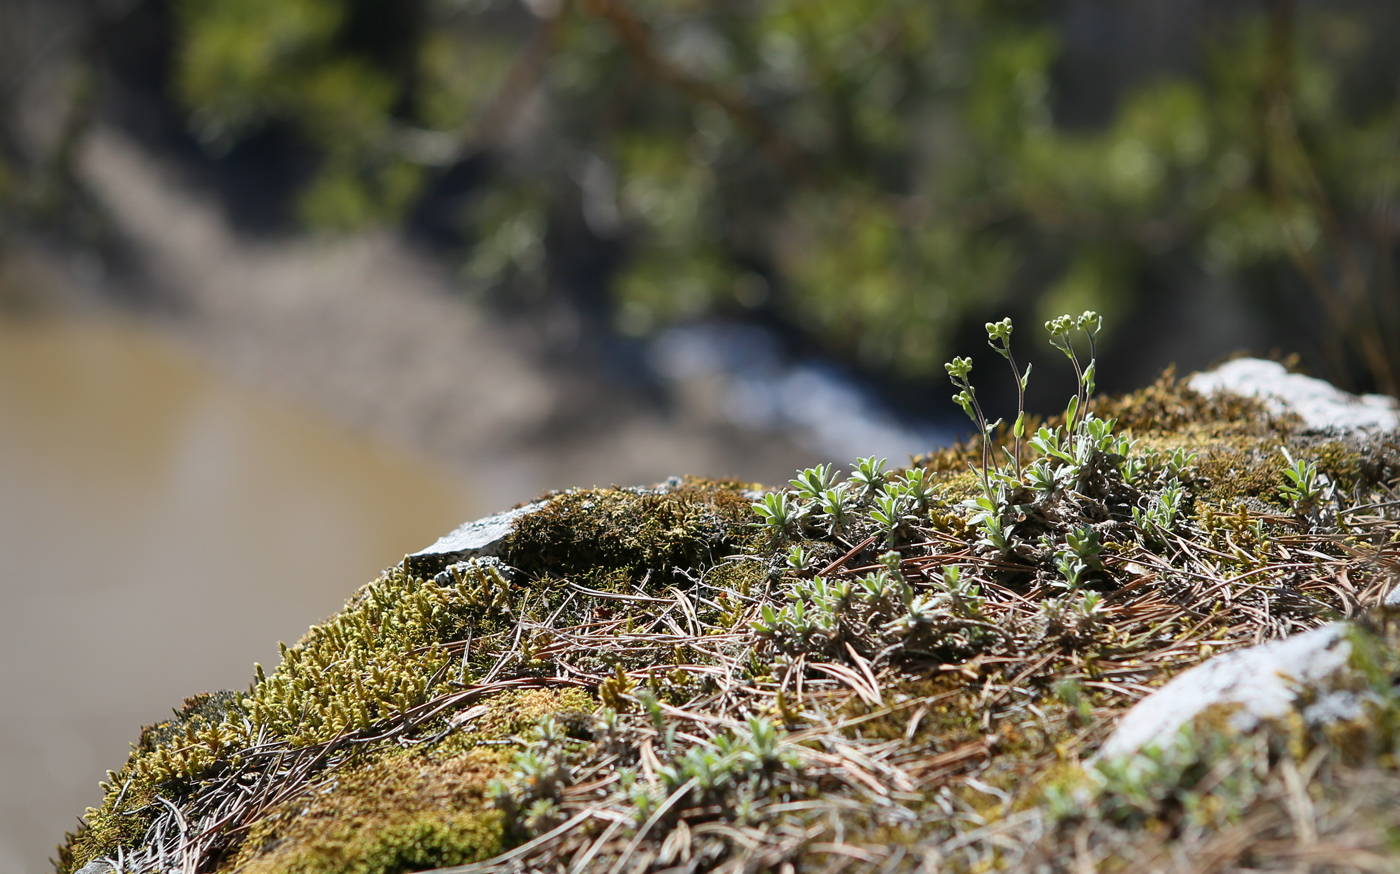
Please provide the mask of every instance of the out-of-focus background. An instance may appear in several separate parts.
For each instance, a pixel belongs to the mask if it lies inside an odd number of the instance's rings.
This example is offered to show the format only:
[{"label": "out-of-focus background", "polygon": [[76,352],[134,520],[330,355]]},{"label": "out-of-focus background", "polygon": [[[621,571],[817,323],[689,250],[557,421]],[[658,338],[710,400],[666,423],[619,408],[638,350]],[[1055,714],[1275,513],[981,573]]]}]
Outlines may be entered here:
[{"label": "out-of-focus background", "polygon": [[1400,375],[1400,308],[1394,251],[1400,204],[1400,6],[1382,0],[239,0],[0,0],[0,874],[38,871],[142,726],[200,690],[246,686],[253,670],[383,568],[464,520],[567,486],[642,483],[685,472],[780,483],[797,465],[875,453],[899,462],[962,434],[941,363],[971,354],[983,402],[1001,416],[1014,401],[1011,377],[984,343],[983,321],[1011,315],[1017,354],[1034,364],[1029,407],[1053,410],[1073,383],[1038,328],[1046,317],[1093,308],[1104,314],[1099,386],[1112,392],[1142,385],[1171,363],[1190,371],[1236,351],[1297,356],[1296,365],[1353,390],[1395,393]]}]

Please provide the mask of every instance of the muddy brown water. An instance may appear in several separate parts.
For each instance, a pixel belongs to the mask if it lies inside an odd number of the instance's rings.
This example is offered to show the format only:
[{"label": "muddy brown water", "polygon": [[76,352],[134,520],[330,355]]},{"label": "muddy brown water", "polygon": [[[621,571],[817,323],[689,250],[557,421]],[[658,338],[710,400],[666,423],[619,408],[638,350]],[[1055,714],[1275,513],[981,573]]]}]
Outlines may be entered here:
[{"label": "muddy brown water", "polygon": [[98,783],[108,768],[119,768],[141,725],[161,719],[186,696],[205,690],[247,687],[256,661],[275,665],[278,640],[294,641],[313,623],[334,612],[358,585],[466,519],[491,511],[462,482],[419,461],[357,438],[307,413],[227,383],[150,329],[113,319],[66,316],[0,323],[0,874],[42,871],[76,816],[101,799]]}]

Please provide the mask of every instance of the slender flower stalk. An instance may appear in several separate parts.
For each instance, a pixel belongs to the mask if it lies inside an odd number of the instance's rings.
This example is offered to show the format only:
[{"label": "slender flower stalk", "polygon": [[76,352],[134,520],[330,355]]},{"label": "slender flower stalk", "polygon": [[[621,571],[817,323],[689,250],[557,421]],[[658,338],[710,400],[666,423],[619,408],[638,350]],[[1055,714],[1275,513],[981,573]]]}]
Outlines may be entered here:
[{"label": "slender flower stalk", "polygon": [[989,433],[996,423],[989,425],[976,398],[975,391],[968,378],[972,365],[971,358],[955,357],[952,362],[945,364],[945,368],[955,386],[961,390],[952,398],[978,427],[981,435],[983,461],[981,469],[984,491],[989,497],[992,493],[990,482]]},{"label": "slender flower stalk", "polygon": [[1022,473],[1021,442],[1025,432],[1025,392],[1032,366],[1028,364],[1024,374],[1021,373],[1011,352],[1009,340],[1012,329],[1012,320],[1008,317],[998,322],[989,322],[985,325],[988,335],[988,343],[1008,360],[1017,382],[1018,390],[1018,414],[1013,427],[1014,447],[1013,459],[1015,477],[1019,479]]}]

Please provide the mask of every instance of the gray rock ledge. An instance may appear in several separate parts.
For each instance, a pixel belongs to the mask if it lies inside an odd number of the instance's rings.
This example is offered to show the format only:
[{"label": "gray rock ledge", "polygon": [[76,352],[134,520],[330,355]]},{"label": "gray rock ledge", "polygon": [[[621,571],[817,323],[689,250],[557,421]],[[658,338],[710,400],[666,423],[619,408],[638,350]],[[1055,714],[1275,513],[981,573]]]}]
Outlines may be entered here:
[{"label": "gray rock ledge", "polygon": [[435,571],[448,564],[473,558],[500,557],[505,540],[512,531],[517,520],[546,506],[549,501],[537,501],[523,506],[465,523],[426,548],[405,557],[405,566],[414,572]]}]

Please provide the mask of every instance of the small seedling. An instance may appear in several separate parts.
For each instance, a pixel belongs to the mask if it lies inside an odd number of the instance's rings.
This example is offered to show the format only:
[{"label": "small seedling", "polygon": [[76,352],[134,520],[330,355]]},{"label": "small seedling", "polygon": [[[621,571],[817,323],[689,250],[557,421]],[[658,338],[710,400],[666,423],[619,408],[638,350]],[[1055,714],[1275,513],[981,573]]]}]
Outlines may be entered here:
[{"label": "small seedling", "polygon": [[804,547],[799,544],[790,546],[787,557],[787,565],[793,570],[800,573],[806,570],[809,563],[810,559]]},{"label": "small seedling", "polygon": [[1311,461],[1294,461],[1285,447],[1282,451],[1289,465],[1284,467],[1282,472],[1287,482],[1280,489],[1281,494],[1289,500],[1295,513],[1304,514],[1316,506],[1321,497],[1322,491],[1316,464]]},{"label": "small seedling", "polygon": [[1133,518],[1144,541],[1166,542],[1168,533],[1175,527],[1184,493],[1181,483],[1173,479],[1160,493],[1150,497],[1145,511],[1137,507],[1133,507]]},{"label": "small seedling", "polygon": [[888,539],[893,540],[898,530],[907,523],[916,521],[916,517],[906,511],[906,500],[902,492],[897,495],[882,494],[876,498],[874,505],[870,511],[872,520],[876,522],[882,532]]},{"label": "small seedling", "polygon": [[1058,482],[1054,471],[1047,460],[1041,459],[1027,469],[1031,487],[1042,495],[1042,500],[1048,499],[1058,489]]},{"label": "small seedling", "polygon": [[835,474],[829,464],[821,464],[814,467],[803,470],[790,483],[797,491],[800,497],[812,502],[819,502],[823,493],[835,483]]},{"label": "small seedling", "polygon": [[1166,464],[1167,473],[1171,477],[1180,479],[1188,470],[1194,466],[1198,456],[1197,452],[1189,452],[1179,448],[1173,451]]},{"label": "small seedling", "polygon": [[1086,637],[1092,634],[1101,625],[1106,614],[1106,608],[1103,602],[1103,596],[1097,592],[1086,592],[1083,596],[1074,606],[1076,632],[1079,636]]},{"label": "small seedling", "polygon": [[1086,412],[1079,428],[1080,444],[1085,445],[1093,450],[1109,454],[1115,447],[1116,441],[1113,435],[1113,430],[1116,424],[1116,419],[1105,420],[1096,418],[1093,414]]},{"label": "small seedling", "polygon": [[934,502],[935,498],[931,475],[927,470],[920,468],[911,468],[905,472],[902,481],[898,479],[891,483],[889,487],[898,486],[918,511],[926,511]]},{"label": "small seedling", "polygon": [[851,524],[854,506],[854,501],[848,492],[848,485],[843,483],[824,490],[819,499],[820,512],[827,520],[831,534],[835,536],[841,534]]},{"label": "small seedling", "polygon": [[799,521],[806,513],[808,508],[793,500],[789,492],[783,491],[766,493],[753,503],[754,512],[762,519],[761,524],[778,536],[787,536],[794,532]]},{"label": "small seedling", "polygon": [[959,566],[951,565],[942,569],[942,587],[947,593],[955,612],[969,618],[981,618],[984,601],[980,587],[973,578],[964,578]]},{"label": "small seedling", "polygon": [[1134,486],[1139,484],[1149,469],[1147,460],[1141,456],[1125,457],[1120,466],[1120,472],[1125,483]]},{"label": "small seedling", "polygon": [[885,467],[888,459],[882,458],[878,460],[873,455],[866,458],[858,458],[850,480],[859,490],[862,498],[870,499],[886,482]]},{"label": "small seedling", "polygon": [[1098,531],[1088,526],[1081,526],[1069,532],[1066,537],[1066,542],[1076,557],[1082,561],[1090,568],[1096,570],[1101,568],[1099,557],[1103,549],[1102,542]]},{"label": "small seedling", "polygon": [[1064,585],[1070,589],[1077,589],[1080,585],[1082,575],[1088,570],[1087,565],[1072,553],[1067,551],[1060,551],[1055,554],[1054,561],[1056,569],[1065,580]]},{"label": "small seedling", "polygon": [[1012,547],[1002,517],[1004,502],[997,496],[982,495],[964,504],[975,511],[969,521],[981,531],[979,545],[991,546],[998,554],[1008,552]]},{"label": "small seedling", "polygon": [[879,555],[878,560],[888,573],[892,575],[902,576],[900,569],[903,558],[901,554],[895,550],[889,550]]},{"label": "small seedling", "polygon": [[1054,458],[1073,464],[1074,457],[1070,450],[1064,445],[1064,436],[1060,428],[1049,428],[1042,425],[1030,439],[1031,446],[1048,458]]}]

